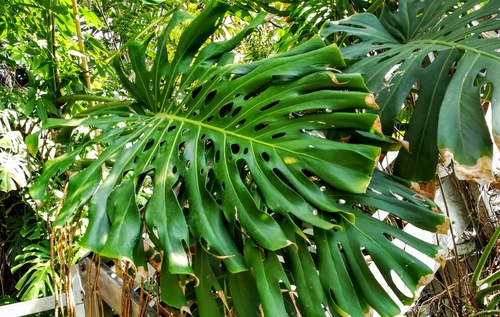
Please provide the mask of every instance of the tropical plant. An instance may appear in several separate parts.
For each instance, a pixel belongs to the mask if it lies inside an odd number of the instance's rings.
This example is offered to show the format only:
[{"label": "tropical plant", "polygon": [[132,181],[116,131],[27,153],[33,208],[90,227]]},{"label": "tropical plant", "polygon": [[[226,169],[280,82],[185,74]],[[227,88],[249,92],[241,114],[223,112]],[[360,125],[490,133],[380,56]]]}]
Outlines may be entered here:
[{"label": "tropical plant", "polygon": [[491,180],[492,141],[484,118],[482,102],[490,103],[493,111],[493,137],[498,138],[500,126],[496,122],[500,82],[494,71],[500,66],[500,39],[495,32],[498,28],[498,3],[494,1],[473,0],[463,1],[449,0],[441,1],[399,0],[396,13],[385,7],[379,18],[368,13],[357,14],[337,22],[328,22],[321,31],[322,36],[339,38],[341,34],[356,38],[340,49],[349,65],[345,71],[362,73],[368,88],[376,93],[383,130],[387,134],[392,134],[393,125],[410,91],[417,98],[408,126],[404,131],[404,137],[410,144],[409,151],[401,150],[393,168],[395,174],[410,180],[427,182],[434,179],[439,149],[442,158],[448,162],[454,159],[454,169],[458,177],[464,179]]},{"label": "tropical plant", "polygon": [[79,248],[74,242],[78,242],[78,234],[72,241],[69,237],[69,232],[57,232],[51,229],[50,219],[56,210],[57,203],[63,194],[56,189],[52,188],[47,196],[45,208],[36,208],[35,204],[23,190],[13,190],[2,194],[0,201],[0,242],[1,250],[0,257],[1,291],[0,298],[12,297],[24,301],[54,295],[56,288],[62,288],[62,282],[65,277],[65,269],[76,262],[86,251]]},{"label": "tropical plant", "polygon": [[0,202],[1,227],[0,236],[0,245],[2,248],[2,267],[6,269],[10,268],[9,272],[2,272],[2,296],[7,294],[12,296],[16,295],[19,299],[28,300],[37,298],[41,295],[45,295],[52,294],[52,278],[49,243],[47,235],[46,224],[33,210],[18,197],[19,194],[14,191],[10,191]]},{"label": "tropical plant", "polygon": [[36,122],[23,113],[28,102],[28,92],[20,84],[21,78],[16,75],[15,68],[3,63],[0,66],[0,190],[0,245],[2,249],[0,256],[1,292],[0,297],[7,300],[11,295],[23,300],[34,299],[44,295],[52,294],[52,279],[53,275],[51,270],[50,249],[42,246],[49,243],[46,227],[46,223],[30,206],[25,197],[26,189],[32,170],[36,168],[35,160],[29,157],[24,137]]},{"label": "tropical plant", "polygon": [[52,276],[50,256],[50,246],[48,240],[42,240],[40,244],[32,244],[24,248],[22,253],[16,257],[16,261],[21,263],[12,268],[12,273],[14,273],[24,266],[29,264],[29,268],[15,286],[20,292],[20,296],[22,300],[37,299],[40,295],[47,296],[54,293],[53,285],[53,281],[56,277]]},{"label": "tropical plant", "polygon": [[[54,181],[46,199],[46,205],[36,206],[26,193],[31,173],[38,174],[45,160],[55,154],[52,142],[45,138],[36,157],[30,157],[24,140],[31,132],[39,129],[40,121],[49,117],[56,117],[82,109],[78,106],[73,109],[74,103],[67,103],[64,108],[56,106],[52,99],[68,91],[81,92],[85,90],[80,66],[73,61],[82,56],[73,40],[75,31],[73,11],[66,1],[5,0],[0,9],[0,219],[0,242],[2,249],[0,260],[0,269],[1,297],[10,296],[19,300],[28,300],[53,294],[55,289],[62,287],[60,275],[64,275],[64,265],[58,256],[67,254],[60,243],[55,247],[56,241],[61,242],[65,237],[52,231],[50,220],[62,195],[63,182]],[[89,12],[84,12],[84,18],[96,22],[95,15]],[[103,63],[94,62],[94,67],[101,72]],[[88,30],[94,30],[94,26],[88,22]],[[99,54],[103,50],[96,49],[92,52]],[[73,247],[73,243],[66,243],[69,249]],[[54,141],[63,136],[62,132]]]},{"label": "tropical plant", "polygon": [[[44,119],[51,117],[58,117],[66,113],[71,114],[80,110],[80,104],[71,103],[57,104],[54,99],[70,92],[75,93],[84,93],[89,88],[86,77],[93,77],[89,80],[94,84],[94,94],[105,95],[112,86],[108,85],[104,91],[95,88],[102,86],[108,76],[112,71],[105,59],[109,54],[108,48],[94,38],[101,30],[103,24],[94,12],[82,8],[81,13],[81,20],[86,22],[83,27],[87,33],[86,40],[87,47],[80,48],[78,41],[73,40],[82,32],[75,24],[75,10],[72,10],[72,2],[67,0],[8,0],[0,9],[0,61],[4,62],[22,74],[22,84],[28,92],[27,100],[23,110],[26,116]],[[79,61],[84,58],[92,65],[95,73],[90,75],[84,70],[82,65]],[[78,22],[80,17],[77,13]]]},{"label": "tropical plant", "polygon": [[[336,45],[327,45],[317,36],[287,52],[274,57],[246,64],[232,64],[232,50],[253,30],[265,21],[265,14],[260,14],[239,33],[229,40],[213,41],[209,40],[224,21],[229,5],[214,0],[184,30],[177,43],[172,40],[174,30],[193,17],[181,11],[174,12],[158,38],[151,34],[144,42],[134,41],[127,44],[128,58],[115,57],[114,65],[120,81],[134,99],[130,101],[110,101],[82,111],[73,119],[45,119],[44,129],[86,127],[101,130],[95,138],[84,140],[45,165],[44,172],[30,188],[32,197],[42,204],[51,178],[73,167],[98,145],[104,149],[93,162],[70,178],[66,199],[53,225],[62,226],[88,203],[89,223],[81,245],[111,258],[129,258],[137,266],[146,266],[142,235],[145,231],[163,254],[160,298],[170,306],[186,310],[190,296],[194,296],[200,316],[221,315],[234,307],[240,316],[255,316],[259,309],[267,316],[301,315],[318,316],[328,310],[335,315],[361,316],[373,308],[385,317],[400,313],[397,304],[372,275],[370,266],[377,268],[399,300],[406,304],[413,301],[420,287],[431,279],[433,272],[428,266],[390,241],[397,239],[442,262],[440,249],[370,216],[378,207],[425,230],[442,233],[447,231],[448,221],[429,200],[401,185],[402,181],[380,172],[372,173],[381,148],[366,144],[349,143],[350,136],[361,135],[389,144],[381,133],[378,116],[364,111],[378,107],[359,75],[333,72],[344,64]],[[144,206],[138,203],[137,195],[147,182],[153,185],[153,194]],[[38,133],[28,138],[30,152],[37,153]],[[156,42],[156,55],[151,59],[147,48]],[[398,281],[402,282],[411,293],[401,291]],[[105,99],[87,95],[86,99]]]},{"label": "tropical plant", "polygon": [[0,112],[0,191],[6,193],[27,186],[27,180],[30,176],[30,167],[28,153],[21,132],[11,128],[11,121],[17,121],[18,117],[18,113],[16,111],[8,109],[1,109]]}]

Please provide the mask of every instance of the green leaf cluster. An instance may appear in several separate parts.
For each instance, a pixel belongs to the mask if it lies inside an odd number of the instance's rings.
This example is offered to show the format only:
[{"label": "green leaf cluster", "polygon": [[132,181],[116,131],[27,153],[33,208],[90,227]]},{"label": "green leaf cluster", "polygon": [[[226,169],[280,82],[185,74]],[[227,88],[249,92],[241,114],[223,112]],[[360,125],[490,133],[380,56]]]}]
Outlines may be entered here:
[{"label": "green leaf cluster", "polygon": [[[376,266],[398,299],[405,304],[412,302],[419,287],[427,282],[433,271],[418,259],[392,244],[390,240],[397,239],[440,261],[440,249],[372,217],[370,210],[383,208],[425,230],[441,233],[447,230],[447,218],[433,210],[436,205],[402,185],[394,178],[373,170],[382,150],[365,140],[384,140],[378,116],[366,110],[378,108],[359,74],[339,73],[334,69],[346,66],[336,45],[327,45],[317,36],[283,54],[251,63],[233,64],[234,48],[251,32],[265,21],[265,14],[260,14],[232,39],[216,40],[212,36],[224,22],[229,5],[214,0],[195,19],[181,11],[175,11],[159,35],[152,34],[143,41],[133,41],[112,61],[119,79],[135,101],[104,104],[88,109],[71,119],[47,119],[43,129],[82,127],[99,128],[100,134],[91,139],[86,139],[66,153],[46,163],[43,175],[29,188],[33,199],[43,202],[52,177],[73,167],[86,150],[99,146],[103,149],[96,159],[70,178],[67,196],[54,224],[62,226],[87,205],[90,223],[80,244],[104,256],[129,259],[137,266],[145,266],[144,233],[163,252],[160,299],[171,306],[185,310],[191,295],[195,297],[200,316],[221,315],[234,307],[240,316],[256,316],[260,310],[267,316],[303,315],[317,316],[329,311],[336,316],[361,316],[373,308],[384,316],[398,315],[399,307],[371,273],[370,266]],[[139,202],[138,195],[150,183],[152,194],[146,203]],[[402,292],[395,283],[393,272],[404,282],[411,295]],[[27,141],[36,150],[37,133]],[[153,42],[155,46],[155,56],[148,55]],[[177,27],[185,28],[177,39]]]}]

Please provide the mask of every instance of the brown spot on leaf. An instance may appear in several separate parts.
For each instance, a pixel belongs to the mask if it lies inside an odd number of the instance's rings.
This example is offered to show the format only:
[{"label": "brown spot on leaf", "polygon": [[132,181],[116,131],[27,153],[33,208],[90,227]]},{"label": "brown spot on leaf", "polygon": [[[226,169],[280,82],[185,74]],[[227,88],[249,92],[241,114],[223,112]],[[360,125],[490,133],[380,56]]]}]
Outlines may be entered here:
[{"label": "brown spot on leaf", "polygon": [[333,73],[330,73],[331,78],[334,83],[338,85],[343,85],[346,83],[339,82],[336,77]]},{"label": "brown spot on leaf", "polygon": [[230,309],[228,305],[226,296],[225,295],[224,291],[220,290],[217,290],[217,294],[218,296],[222,301],[226,309],[229,311]]},{"label": "brown spot on leaf", "polygon": [[351,137],[349,134],[349,136],[341,138],[337,140],[336,141],[344,143],[349,143]]},{"label": "brown spot on leaf", "polygon": [[447,166],[453,161],[453,166],[456,177],[461,180],[472,180],[477,182],[481,184],[486,184],[494,181],[492,169],[492,161],[490,157],[486,156],[480,157],[475,165],[471,166],[467,165],[463,165],[454,160],[454,154],[449,148],[445,148],[440,150],[440,155],[444,165]]},{"label": "brown spot on leaf", "polygon": [[435,257],[434,260],[440,264],[441,268],[444,268],[446,263],[446,251],[443,249],[441,249]]},{"label": "brown spot on leaf", "polygon": [[216,258],[220,260],[223,260],[234,257],[234,255],[227,255],[223,256],[219,255],[215,255]]},{"label": "brown spot on leaf", "polygon": [[[198,286],[200,282],[200,280],[196,275],[192,274],[189,274],[187,275],[195,280],[195,287],[199,287]],[[181,288],[186,287],[182,285],[180,281],[179,282],[181,286]]]},{"label": "brown spot on leaf", "polygon": [[374,131],[376,131],[378,133],[383,134],[382,129],[380,117],[377,116],[376,120],[374,121],[373,126]]},{"label": "brown spot on leaf", "polygon": [[137,275],[142,279],[147,281],[148,275],[147,269],[143,266],[139,266],[138,268],[137,266],[136,275]]},{"label": "brown spot on leaf", "polygon": [[450,226],[450,219],[447,217],[445,217],[445,221],[441,224],[436,226],[436,233],[441,234],[447,234],[449,230]]},{"label": "brown spot on leaf", "polygon": [[499,150],[500,148],[500,136],[497,135],[493,133],[493,138],[494,142],[496,145]]},{"label": "brown spot on leaf", "polygon": [[275,16],[275,14],[268,13],[265,18],[265,21],[268,22],[274,18]]},{"label": "brown spot on leaf", "polygon": [[294,292],[288,291],[288,293],[293,304],[296,312],[297,314],[297,316],[302,317],[302,316],[298,307],[295,300],[295,297],[293,293]]},{"label": "brown spot on leaf", "polygon": [[500,191],[500,179],[499,175],[495,175],[495,181],[489,184],[489,188],[496,190],[496,191]]},{"label": "brown spot on leaf", "polygon": [[402,139],[394,139],[397,143],[401,144],[401,145],[404,149],[410,153],[411,153],[410,150],[410,142],[407,141]]},{"label": "brown spot on leaf", "polygon": [[180,311],[185,312],[185,313],[191,315],[192,317],[192,313],[189,307],[187,306],[182,306],[180,309]]},{"label": "brown spot on leaf", "polygon": [[425,275],[421,277],[420,278],[417,285],[417,289],[430,283],[434,278],[434,274],[432,272],[431,274]]},{"label": "brown spot on leaf", "polygon": [[298,247],[297,244],[292,241],[288,240],[287,241],[287,245],[285,246],[291,246],[296,250],[294,251],[298,251]]},{"label": "brown spot on leaf", "polygon": [[442,148],[444,149],[439,149],[439,158],[441,163],[446,167],[450,165],[452,161],[454,156],[452,151],[451,150],[447,148]]},{"label": "brown spot on leaf", "polygon": [[413,197],[422,201],[426,201],[425,200],[422,196],[423,196],[431,200],[434,200],[436,191],[436,186],[434,181],[429,181],[431,182],[419,182],[421,183],[412,182],[412,183],[410,188],[415,191],[421,195],[414,195]]},{"label": "brown spot on leaf", "polygon": [[424,196],[423,196],[420,194],[415,194],[413,197],[423,202],[425,202],[425,200]]},{"label": "brown spot on leaf", "polygon": [[373,94],[368,94],[365,98],[365,103],[371,108],[378,110],[379,108],[379,107],[375,101],[375,98]]}]

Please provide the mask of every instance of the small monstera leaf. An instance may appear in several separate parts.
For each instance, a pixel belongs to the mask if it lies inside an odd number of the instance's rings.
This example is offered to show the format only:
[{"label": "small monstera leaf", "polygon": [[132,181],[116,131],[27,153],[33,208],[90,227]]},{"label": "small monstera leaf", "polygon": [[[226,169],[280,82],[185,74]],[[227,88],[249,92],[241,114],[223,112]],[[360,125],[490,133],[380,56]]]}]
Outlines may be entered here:
[{"label": "small monstera leaf", "polygon": [[27,185],[27,179],[30,175],[29,166],[29,161],[27,158],[27,151],[21,133],[17,131],[11,131],[9,120],[10,113],[7,111],[0,111],[0,191],[7,193],[10,191],[18,190]]},{"label": "small monstera leaf", "polygon": [[394,170],[395,174],[414,181],[428,181],[434,179],[439,150],[445,160],[454,159],[454,167],[458,177],[465,178],[492,180],[491,168],[492,144],[481,105],[482,100],[490,102],[493,112],[493,133],[496,141],[500,132],[498,117],[500,77],[494,71],[500,67],[500,38],[495,34],[498,27],[498,2],[477,0],[460,1],[452,0],[405,0],[400,2],[396,14],[386,8],[378,19],[370,14],[359,14],[338,22],[327,22],[320,33],[327,36],[340,32],[360,38],[359,44],[341,48],[343,57],[354,62],[346,69],[350,72],[360,72],[371,90],[377,93],[382,125],[386,134],[391,134],[393,125],[404,101],[413,88],[419,95],[404,138],[411,143],[409,151],[400,151]]},{"label": "small monstera leaf", "polygon": [[[399,238],[433,257],[437,249],[361,214],[356,206],[363,204],[397,209],[398,216],[412,221],[411,212],[419,213],[416,224],[435,232],[446,218],[431,211],[433,204],[410,197],[409,190],[388,186],[395,182],[383,177],[379,196],[364,199],[370,183],[380,148],[371,145],[348,143],[347,134],[382,137],[378,116],[365,111],[377,108],[360,75],[336,73],[333,69],[345,66],[336,45],[328,46],[317,36],[283,54],[249,64],[232,64],[233,50],[247,34],[264,22],[264,15],[259,15],[239,34],[229,40],[211,41],[230,6],[214,0],[187,26],[188,14],[175,12],[159,37],[128,44],[127,51],[130,65],[121,65],[124,59],[117,57],[114,62],[118,76],[135,101],[130,103],[107,103],[87,110],[71,120],[48,119],[44,128],[89,126],[102,132],[46,164],[44,172],[29,191],[35,199],[42,201],[51,177],[73,167],[80,156],[100,145],[104,149],[93,162],[70,178],[67,196],[55,222],[61,226],[87,203],[89,223],[80,244],[105,256],[130,259],[137,265],[145,265],[142,234],[146,231],[163,254],[160,298],[169,305],[189,312],[188,295],[193,293],[201,316],[221,315],[233,305],[241,316],[254,316],[260,308],[268,316],[300,315],[317,316],[327,307],[355,315],[371,306],[385,313],[383,305],[366,298],[367,294],[359,291],[360,279],[351,274],[369,274],[368,268],[355,256],[324,252],[320,257],[311,254],[309,248],[322,232],[328,237],[328,248],[342,244],[353,253],[365,246],[371,252],[385,252],[380,261],[386,271],[391,264],[411,290],[415,289],[421,277],[430,274],[417,260],[406,272],[401,259],[413,261],[404,250],[388,247],[385,234]],[[341,284],[357,297],[343,304]],[[146,187],[153,192],[143,204],[137,194]],[[153,40],[156,45],[155,57],[151,61],[149,47]],[[337,195],[345,195],[353,203],[341,204]],[[177,42],[174,35],[177,27],[185,28]],[[335,280],[326,276],[333,273],[342,275]],[[345,235],[356,235],[349,244]],[[292,286],[299,287],[297,300]],[[428,224],[419,218],[428,215]],[[402,202],[393,193],[406,198]],[[200,282],[190,294],[195,281]],[[316,262],[324,257],[325,264]]]}]

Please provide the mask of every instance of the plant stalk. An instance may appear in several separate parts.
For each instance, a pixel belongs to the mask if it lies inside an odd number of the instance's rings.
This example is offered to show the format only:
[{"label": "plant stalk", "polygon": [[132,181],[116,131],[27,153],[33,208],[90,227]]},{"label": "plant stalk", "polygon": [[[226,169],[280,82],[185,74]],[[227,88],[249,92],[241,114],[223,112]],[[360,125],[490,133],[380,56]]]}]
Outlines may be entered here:
[{"label": "plant stalk", "polygon": [[68,102],[79,101],[90,101],[109,102],[113,102],[122,101],[117,99],[106,97],[93,95],[79,94],[75,94],[73,95],[68,95],[57,98],[53,100],[54,104],[63,104]]},{"label": "plant stalk", "polygon": [[[86,87],[90,93],[92,90],[92,86],[88,69],[88,64],[87,59],[85,55],[85,51],[84,47],[83,40],[79,18],[78,6],[76,0],[72,0],[72,8],[74,16],[74,20],[76,28],[78,43],[79,49],[82,54],[81,59],[81,66],[83,70],[83,76],[85,81]],[[92,107],[95,103],[91,100],[88,104]]]},{"label": "plant stalk", "polygon": [[472,291],[476,291],[479,287],[478,282],[480,275],[482,272],[485,264],[500,235],[500,225],[495,231],[489,242],[486,247],[481,257],[478,262],[470,281],[470,287]]},{"label": "plant stalk", "polygon": [[371,13],[372,13],[378,9],[382,4],[383,6],[384,0],[376,0],[366,11],[366,12]]},{"label": "plant stalk", "polygon": [[488,316],[496,315],[500,314],[500,310],[486,310],[488,311],[484,311],[472,314],[468,317]]}]

